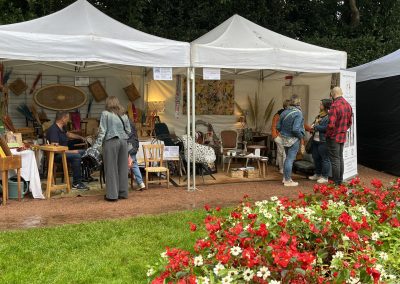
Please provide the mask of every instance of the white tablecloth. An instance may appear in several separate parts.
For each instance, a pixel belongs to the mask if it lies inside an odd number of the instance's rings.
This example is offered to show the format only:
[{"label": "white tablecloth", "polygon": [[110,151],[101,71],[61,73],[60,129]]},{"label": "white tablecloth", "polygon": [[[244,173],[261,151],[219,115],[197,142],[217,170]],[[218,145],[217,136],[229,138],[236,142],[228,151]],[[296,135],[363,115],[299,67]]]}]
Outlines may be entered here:
[{"label": "white tablecloth", "polygon": [[[32,197],[40,199],[45,199],[42,192],[40,176],[34,151],[30,150],[26,150],[19,152],[15,149],[11,149],[12,154],[21,156],[22,165],[21,172],[21,176],[25,181],[29,181],[29,189],[32,193]],[[15,174],[10,171],[9,174]]]}]

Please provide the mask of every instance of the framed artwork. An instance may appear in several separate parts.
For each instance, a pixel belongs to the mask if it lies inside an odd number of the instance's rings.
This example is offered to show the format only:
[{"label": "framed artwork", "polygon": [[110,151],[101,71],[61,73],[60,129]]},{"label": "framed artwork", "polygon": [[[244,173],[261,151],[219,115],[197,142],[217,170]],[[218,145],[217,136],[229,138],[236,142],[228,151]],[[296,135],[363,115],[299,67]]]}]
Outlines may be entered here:
[{"label": "framed artwork", "polygon": [[[234,115],[234,102],[235,98],[234,93],[234,80],[217,80],[213,81],[207,80],[197,79],[195,83],[196,92],[195,96],[196,102],[196,107],[195,109],[196,115]],[[186,88],[183,88],[183,114],[186,114]],[[186,79],[183,85],[186,86]]]}]

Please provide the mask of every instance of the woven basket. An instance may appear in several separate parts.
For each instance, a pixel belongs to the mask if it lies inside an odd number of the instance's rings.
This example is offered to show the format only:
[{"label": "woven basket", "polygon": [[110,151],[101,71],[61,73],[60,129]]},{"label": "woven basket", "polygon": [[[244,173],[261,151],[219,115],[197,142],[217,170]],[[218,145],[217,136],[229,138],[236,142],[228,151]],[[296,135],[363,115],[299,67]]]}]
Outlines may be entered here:
[{"label": "woven basket", "polygon": [[244,177],[249,178],[258,178],[259,176],[259,171],[254,169],[255,170],[251,169],[251,170],[249,169],[247,170],[245,170],[244,173]]},{"label": "woven basket", "polygon": [[52,85],[46,86],[38,90],[34,95],[34,100],[36,104],[42,107],[49,109],[59,111],[66,110],[70,110],[78,108],[85,104],[87,99],[86,94],[80,89],[73,86],[56,84]]},{"label": "woven basket", "polygon": [[99,80],[97,80],[89,85],[89,90],[96,101],[97,102],[99,102],[106,99],[108,96],[104,88]]},{"label": "woven basket", "polygon": [[130,101],[132,101],[132,102],[141,97],[134,83],[131,83],[131,84],[124,88],[123,88]]},{"label": "woven basket", "polygon": [[9,88],[16,96],[21,95],[26,89],[27,91],[28,86],[26,84],[21,78],[18,78],[15,80],[10,84],[9,83]]},{"label": "woven basket", "polygon": [[235,178],[243,178],[244,173],[245,172],[239,169],[234,168],[230,170],[229,175],[230,177]]}]

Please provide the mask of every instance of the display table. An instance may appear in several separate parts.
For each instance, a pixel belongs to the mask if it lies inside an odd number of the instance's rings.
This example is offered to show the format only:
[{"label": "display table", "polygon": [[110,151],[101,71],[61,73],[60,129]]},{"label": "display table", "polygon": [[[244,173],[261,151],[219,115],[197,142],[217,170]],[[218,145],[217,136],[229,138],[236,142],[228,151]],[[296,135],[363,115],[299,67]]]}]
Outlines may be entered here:
[{"label": "display table", "polygon": [[[18,152],[16,149],[11,149],[12,154],[17,156],[21,156],[22,164],[21,172],[21,176],[25,181],[29,181],[29,190],[31,191],[33,198],[42,199],[46,198],[43,195],[41,185],[40,177],[37,163],[36,159],[35,152],[31,150],[26,150]],[[9,175],[11,174],[9,171]]]},{"label": "display table", "polygon": [[229,159],[227,170],[227,173],[229,173],[231,162],[233,158],[240,159],[244,159],[246,160],[245,165],[246,168],[248,164],[249,159],[250,160],[254,160],[257,161],[258,170],[261,177],[261,167],[260,160],[264,158],[265,157],[257,156],[256,156],[252,154],[245,154],[247,155],[241,154],[235,154],[234,156],[230,155],[225,157]]},{"label": "display table", "polygon": [[[37,146],[38,149],[48,153],[48,170],[46,190],[46,197],[49,198],[52,190],[66,189],[68,194],[71,189],[68,171],[66,152],[69,148],[65,146],[47,145],[42,146]],[[53,175],[54,155],[57,153],[61,154],[62,158],[62,162],[65,184],[57,184],[53,183],[55,179],[54,180]]]}]

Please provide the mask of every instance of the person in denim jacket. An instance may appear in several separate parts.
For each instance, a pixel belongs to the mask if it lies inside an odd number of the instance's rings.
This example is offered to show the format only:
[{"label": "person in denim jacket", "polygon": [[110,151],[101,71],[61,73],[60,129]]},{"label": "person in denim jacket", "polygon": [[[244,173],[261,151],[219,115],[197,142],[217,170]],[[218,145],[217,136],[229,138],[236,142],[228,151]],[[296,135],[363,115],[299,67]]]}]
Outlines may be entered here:
[{"label": "person in denim jacket", "polygon": [[315,180],[319,183],[327,183],[328,179],[331,169],[331,165],[329,157],[328,152],[326,141],[326,132],[329,120],[328,112],[332,103],[331,99],[322,99],[320,105],[320,112],[311,126],[311,130],[313,133],[312,140],[313,138],[312,147],[312,156],[314,161],[315,167],[315,171],[314,175],[309,177],[310,180]]},{"label": "person in denim jacket", "polygon": [[303,138],[305,134],[304,125],[304,118],[301,109],[301,99],[296,95],[292,95],[290,105],[286,110],[281,113],[277,128],[282,138],[282,143],[285,149],[286,157],[284,164],[284,168],[283,172],[284,176],[283,181],[284,186],[298,186],[298,182],[294,182],[291,177],[293,164],[297,153],[300,147],[300,143]]}]

